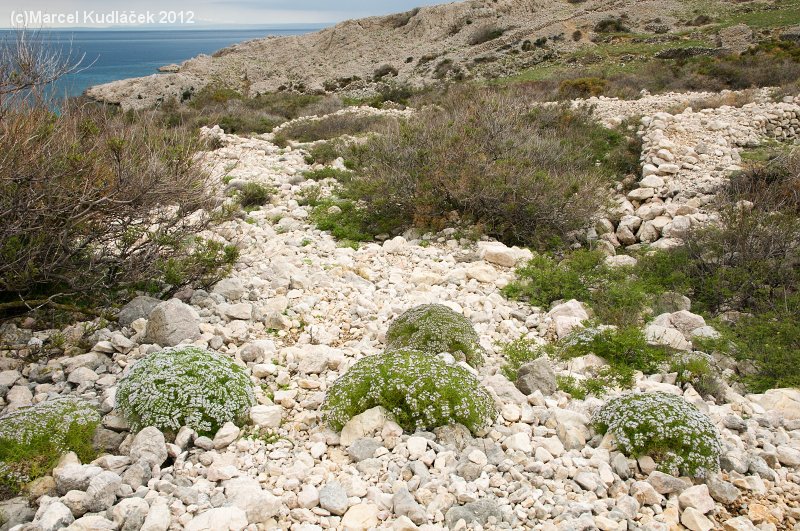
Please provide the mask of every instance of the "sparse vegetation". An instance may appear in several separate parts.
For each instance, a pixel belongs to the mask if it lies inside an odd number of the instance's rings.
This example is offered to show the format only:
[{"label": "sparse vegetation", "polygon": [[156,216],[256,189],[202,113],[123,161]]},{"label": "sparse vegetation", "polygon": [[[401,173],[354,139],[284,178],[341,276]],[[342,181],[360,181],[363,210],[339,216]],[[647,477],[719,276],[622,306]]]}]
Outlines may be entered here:
[{"label": "sparse vegetation", "polygon": [[249,181],[237,192],[236,199],[240,206],[245,209],[263,206],[269,201],[274,190],[260,183]]},{"label": "sparse vegetation", "polygon": [[488,25],[477,29],[469,38],[469,44],[475,46],[501,37],[504,33],[505,29],[492,25]]}]

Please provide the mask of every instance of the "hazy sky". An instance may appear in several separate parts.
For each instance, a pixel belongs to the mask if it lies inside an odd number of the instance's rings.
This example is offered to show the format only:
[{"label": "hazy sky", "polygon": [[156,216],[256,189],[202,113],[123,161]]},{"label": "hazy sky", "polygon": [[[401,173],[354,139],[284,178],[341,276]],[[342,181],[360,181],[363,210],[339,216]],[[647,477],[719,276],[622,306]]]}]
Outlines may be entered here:
[{"label": "hazy sky", "polygon": [[162,11],[174,11],[179,18],[182,13],[186,20],[192,11],[195,22],[202,24],[257,24],[262,25],[296,23],[329,23],[348,19],[403,11],[419,6],[444,3],[449,0],[128,0],[3,0],[0,9],[0,27],[18,26],[22,16],[40,12],[44,15],[57,14],[63,17],[78,12],[78,24],[69,19],[51,24],[27,24],[31,26],[99,26],[108,24],[92,23],[108,12],[128,13],[132,11],[142,15],[151,14],[158,19],[163,17]]}]

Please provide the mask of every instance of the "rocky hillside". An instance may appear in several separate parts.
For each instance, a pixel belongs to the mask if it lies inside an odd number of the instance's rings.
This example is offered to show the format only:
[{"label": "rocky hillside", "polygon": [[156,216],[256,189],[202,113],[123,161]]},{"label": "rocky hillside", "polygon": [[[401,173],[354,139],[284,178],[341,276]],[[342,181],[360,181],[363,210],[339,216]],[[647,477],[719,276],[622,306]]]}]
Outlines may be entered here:
[{"label": "rocky hillside", "polygon": [[[505,360],[497,345],[523,336],[543,345],[586,325],[589,315],[581,302],[573,300],[542,309],[504,298],[499,291],[515,278],[513,267],[531,257],[530,252],[484,239],[472,245],[451,229],[422,236],[415,231],[353,250],[311,224],[304,194],[319,184],[305,178],[305,147],[278,148],[268,137],[243,138],[206,129],[222,146],[206,155],[213,176],[233,188],[255,181],[277,189],[271,204],[218,228],[214,237],[239,244],[243,253],[234,273],[208,291],[187,289],[165,303],[143,296],[124,307],[116,324],[33,332],[8,324],[0,331],[14,347],[0,355],[0,412],[5,416],[65,394],[97,404],[103,419],[94,441],[108,453],[88,464],[67,453],[53,473],[29,485],[27,495],[0,503],[0,529],[261,530],[382,529],[691,530],[796,530],[800,519],[800,394],[794,389],[773,389],[762,395],[743,394],[726,384],[718,401],[702,396],[690,385],[676,381],[676,373],[635,374],[635,390],[682,397],[706,416],[720,435],[720,472],[704,478],[675,477],[658,471],[652,457],[628,458],[610,436],[597,433],[591,419],[604,401],[595,397],[577,399],[556,388],[556,377],[584,378],[605,362],[592,354],[568,361],[538,359],[513,383],[499,370]],[[607,230],[597,230],[612,263],[624,263],[615,250],[645,241],[670,247],[687,227],[708,220],[707,203],[716,180],[735,167],[742,146],[772,138],[794,138],[800,109],[792,97],[778,104],[761,92],[746,106],[674,110],[707,100],[708,94],[669,94],[632,101],[591,99],[599,118],[610,124],[640,113],[645,142],[644,175],[633,192],[618,197],[622,219],[606,220]],[[352,418],[338,434],[325,424],[320,406],[335,382],[358,362],[384,350],[389,323],[408,308],[431,301],[445,304],[471,321],[486,352],[486,364],[473,372],[493,398],[498,410],[487,428],[471,435],[463,426],[444,426],[429,432],[406,433],[379,407]],[[230,423],[203,437],[185,427],[168,438],[152,426],[137,432],[119,410],[118,389],[133,365],[165,346],[183,343],[209,348],[234,361],[253,384],[256,403],[245,429]],[[715,333],[684,297],[671,301],[646,329],[648,340],[690,352],[698,338]],[[60,334],[70,355],[32,360],[31,353]],[[71,345],[86,336],[84,353]]]},{"label": "rocky hillside", "polygon": [[321,31],[305,35],[256,40],[239,44],[219,51],[212,56],[197,56],[167,73],[114,82],[90,88],[86,93],[92,98],[128,108],[147,108],[170,96],[181,100],[210,83],[220,83],[250,94],[286,90],[306,92],[363,90],[376,81],[393,80],[417,85],[439,79],[473,77],[495,77],[513,74],[561,53],[596,46],[591,40],[596,24],[604,19],[623,20],[626,28],[637,33],[667,33],[686,7],[679,0],[591,0],[583,1],[561,0],[469,0],[462,2],[419,8],[405,13],[347,21]]}]

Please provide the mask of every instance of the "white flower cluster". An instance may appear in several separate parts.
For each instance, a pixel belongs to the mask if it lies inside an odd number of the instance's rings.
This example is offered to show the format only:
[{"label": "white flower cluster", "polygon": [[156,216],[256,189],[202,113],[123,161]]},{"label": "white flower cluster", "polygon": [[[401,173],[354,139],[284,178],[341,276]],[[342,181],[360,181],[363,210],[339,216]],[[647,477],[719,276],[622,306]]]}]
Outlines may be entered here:
[{"label": "white flower cluster", "polygon": [[96,427],[100,421],[100,416],[97,410],[87,402],[74,396],[61,396],[40,403],[33,406],[22,408],[0,417],[0,445],[4,440],[18,445],[29,446],[36,441],[46,440],[58,451],[63,453],[69,450],[69,440],[75,430]]},{"label": "white flower cluster", "polygon": [[649,455],[657,462],[661,471],[673,474],[679,473],[702,478],[708,473],[718,470],[721,445],[717,430],[709,418],[679,396],[661,392],[627,394],[608,401],[595,415],[594,422],[598,430],[604,434],[609,431],[614,435],[621,450],[628,455],[635,457]]},{"label": "white flower cluster", "polygon": [[427,304],[410,309],[393,321],[389,327],[386,336],[388,349],[412,349],[432,354],[449,353],[460,361],[465,361],[474,368],[483,364],[483,355],[484,351],[479,342],[479,337],[469,319],[440,304]]},{"label": "white flower cluster", "polygon": [[360,360],[332,385],[327,394],[322,409],[325,420],[335,429],[339,430],[353,416],[377,406],[382,406],[392,413],[400,426],[411,432],[460,422],[473,432],[493,421],[495,409],[493,400],[477,379],[464,367],[448,364],[436,355],[414,350],[392,350],[379,355],[369,356]]},{"label": "white flower cluster", "polygon": [[214,434],[225,422],[241,420],[255,401],[251,382],[244,369],[235,364],[230,358],[195,347],[180,347],[156,352],[138,361],[120,382],[116,396],[118,407],[136,430],[149,426],[173,432],[185,425],[202,434]]}]

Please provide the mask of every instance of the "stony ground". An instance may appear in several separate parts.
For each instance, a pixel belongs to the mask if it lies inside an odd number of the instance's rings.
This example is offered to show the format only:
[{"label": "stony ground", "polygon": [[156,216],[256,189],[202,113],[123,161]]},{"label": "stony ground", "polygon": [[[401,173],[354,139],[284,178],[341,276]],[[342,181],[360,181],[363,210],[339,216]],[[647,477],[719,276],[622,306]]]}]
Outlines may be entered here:
[{"label": "stony ground", "polygon": [[[539,310],[504,298],[498,291],[513,278],[513,267],[530,254],[498,243],[459,239],[456,229],[425,235],[413,233],[354,249],[343,247],[308,221],[310,208],[299,204],[302,190],[317,183],[305,181],[302,149],[279,149],[265,138],[240,138],[212,130],[224,146],[207,155],[214,176],[231,176],[230,188],[252,180],[277,188],[271,205],[221,227],[214,236],[238,244],[243,254],[232,275],[209,291],[184,291],[168,302],[138,298],[120,313],[119,325],[92,332],[89,352],[26,364],[18,359],[53,334],[5,326],[2,333],[21,347],[0,358],[0,412],[12,411],[62,393],[78,394],[100,405],[104,418],[96,439],[109,453],[89,464],[67,455],[52,475],[31,486],[32,506],[22,498],[0,503],[9,520],[1,529],[116,529],[135,530],[377,529],[698,530],[800,529],[800,392],[786,389],[748,397],[726,388],[724,404],[704,400],[694,389],[675,386],[675,375],[638,376],[636,388],[680,394],[709,415],[720,431],[724,447],[721,473],[704,481],[662,475],[649,457],[631,461],[615,450],[612,440],[592,434],[590,418],[602,400],[574,400],[556,390],[551,373],[531,382],[539,389],[526,396],[498,371],[504,362],[496,344],[525,336],[545,342],[562,336],[589,317],[578,300]],[[339,435],[322,424],[318,410],[327,388],[359,358],[380,352],[389,322],[410,307],[431,301],[446,304],[471,319],[489,356],[478,375],[496,398],[500,414],[492,426],[476,437],[455,426],[408,435],[376,408],[356,418]],[[620,246],[661,241],[679,245],[681,224],[705,222],[711,213],[702,211],[714,189],[692,191],[698,173],[723,172],[737,163],[739,146],[775,133],[776,122],[793,136],[798,105],[763,101],[745,107],[667,114],[677,97],[668,95],[638,102],[596,101],[598,117],[612,121],[643,113],[646,164],[638,195],[619,196],[621,215],[609,215],[594,234],[612,256]],[[169,442],[153,427],[134,434],[114,409],[115,386],[128,365],[156,349],[186,341],[230,355],[250,371],[259,403],[251,412],[252,423],[274,436],[255,437],[228,424],[212,439],[183,430]],[[694,336],[713,333],[683,302],[648,326],[648,338],[690,351]],[[590,356],[553,369],[578,376],[600,361]],[[83,324],[63,330],[68,341],[85,333]],[[705,154],[696,148],[699,141],[715,146]],[[745,142],[730,140],[746,129]],[[650,222],[656,233],[641,229]]]}]

